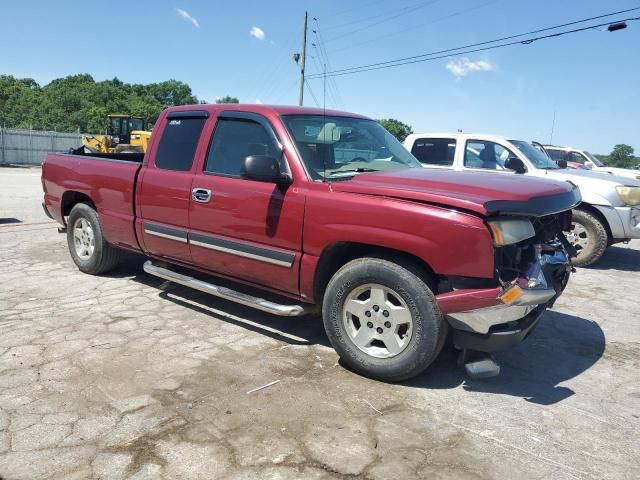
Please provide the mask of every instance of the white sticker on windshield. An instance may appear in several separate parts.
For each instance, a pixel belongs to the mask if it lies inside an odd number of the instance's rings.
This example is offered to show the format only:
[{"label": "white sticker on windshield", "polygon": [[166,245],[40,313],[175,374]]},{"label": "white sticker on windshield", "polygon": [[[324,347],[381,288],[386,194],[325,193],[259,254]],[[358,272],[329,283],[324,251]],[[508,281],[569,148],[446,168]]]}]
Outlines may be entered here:
[{"label": "white sticker on windshield", "polygon": [[171,120],[169,123],[169,125],[173,125],[171,126],[177,125],[181,125],[181,120]]},{"label": "white sticker on windshield", "polygon": [[305,126],[305,136],[307,137],[311,137],[316,138],[319,136],[320,132],[320,127],[316,126]]}]

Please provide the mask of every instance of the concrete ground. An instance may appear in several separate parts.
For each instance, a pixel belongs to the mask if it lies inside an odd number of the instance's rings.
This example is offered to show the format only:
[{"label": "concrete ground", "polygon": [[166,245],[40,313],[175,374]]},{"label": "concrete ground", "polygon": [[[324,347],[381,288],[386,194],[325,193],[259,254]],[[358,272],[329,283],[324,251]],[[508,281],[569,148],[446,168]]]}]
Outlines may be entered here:
[{"label": "concrete ground", "polygon": [[[78,478],[205,478],[246,479],[335,478],[400,479],[423,478],[615,479],[637,478],[640,470],[640,242],[610,248],[600,262],[575,274],[564,296],[527,341],[515,349],[497,354],[503,370],[500,377],[473,382],[456,366],[454,353],[446,350],[427,373],[405,384],[387,384],[362,378],[344,369],[326,340],[320,318],[276,318],[152,278],[141,271],[142,257],[133,256],[113,274],[97,277],[81,274],[69,258],[65,239],[41,211],[39,169],[0,169],[0,477],[4,479]],[[280,382],[251,394],[246,392],[276,380]]]}]

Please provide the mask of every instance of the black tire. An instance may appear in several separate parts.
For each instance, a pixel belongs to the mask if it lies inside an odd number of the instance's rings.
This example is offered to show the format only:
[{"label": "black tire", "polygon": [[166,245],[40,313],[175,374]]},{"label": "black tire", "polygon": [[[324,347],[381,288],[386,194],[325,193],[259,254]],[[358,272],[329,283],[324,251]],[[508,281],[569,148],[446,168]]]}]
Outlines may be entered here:
[{"label": "black tire", "polygon": [[[597,261],[603,255],[609,244],[609,237],[606,229],[599,219],[589,212],[579,209],[572,211],[572,223],[581,226],[584,230],[584,234],[588,240],[586,246],[580,246],[576,241],[572,242],[578,251],[578,255],[572,264],[576,266],[587,266]],[[572,232],[574,227],[572,226]]]},{"label": "black tire", "polygon": [[[84,273],[96,275],[110,271],[116,266],[120,260],[122,252],[108,244],[105,240],[102,231],[98,215],[93,207],[84,203],[78,203],[72,209],[69,215],[67,225],[67,241],[70,254],[78,269]],[[90,225],[93,232],[94,240],[94,251],[86,258],[81,258],[76,249],[74,234],[74,229],[76,224],[80,219],[84,219]]]},{"label": "black tire", "polygon": [[[377,258],[362,258],[351,261],[338,270],[330,280],[324,295],[323,306],[323,321],[328,338],[346,366],[359,374],[376,379],[387,381],[400,381],[416,376],[427,368],[440,353],[447,335],[448,325],[444,319],[431,290],[422,279],[407,269],[393,262]],[[365,288],[369,284],[377,284],[389,289],[399,296],[406,305],[412,317],[412,334],[404,349],[395,355],[388,358],[379,358],[360,349],[351,338],[344,321],[343,308],[351,293],[356,293],[358,288]],[[366,324],[362,323],[360,328],[366,328]]]}]

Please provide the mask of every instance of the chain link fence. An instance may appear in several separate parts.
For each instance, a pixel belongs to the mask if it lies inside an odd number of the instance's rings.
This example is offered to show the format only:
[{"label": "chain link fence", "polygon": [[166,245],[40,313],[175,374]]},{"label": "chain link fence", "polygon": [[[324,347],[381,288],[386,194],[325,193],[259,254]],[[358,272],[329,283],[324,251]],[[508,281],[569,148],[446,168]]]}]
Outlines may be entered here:
[{"label": "chain link fence", "polygon": [[49,152],[68,152],[70,148],[78,148],[82,143],[82,136],[79,131],[75,133],[66,133],[51,131],[25,130],[4,128],[0,127],[0,165],[41,165],[44,155]]}]

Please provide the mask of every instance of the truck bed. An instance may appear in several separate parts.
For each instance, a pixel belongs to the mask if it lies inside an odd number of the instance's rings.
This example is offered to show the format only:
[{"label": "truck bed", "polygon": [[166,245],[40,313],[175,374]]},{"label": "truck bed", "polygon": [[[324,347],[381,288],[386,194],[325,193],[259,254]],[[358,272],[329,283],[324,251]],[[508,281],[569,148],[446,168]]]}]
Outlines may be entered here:
[{"label": "truck bed", "polygon": [[97,153],[85,154],[52,154],[45,155],[42,168],[42,178],[44,193],[44,207],[51,216],[60,223],[66,224],[65,218],[69,213],[69,204],[78,197],[84,197],[91,200],[100,215],[104,236],[109,243],[125,248],[139,250],[139,245],[134,231],[135,209],[134,193],[137,176],[142,164],[144,154],[134,153],[102,154]]},{"label": "truck bed", "polygon": [[138,163],[142,163],[144,157],[144,153],[126,153],[122,152],[118,153],[104,153],[87,151],[87,149],[83,146],[79,148],[70,151],[68,155],[77,156],[81,156],[89,158],[115,160],[128,161]]}]

